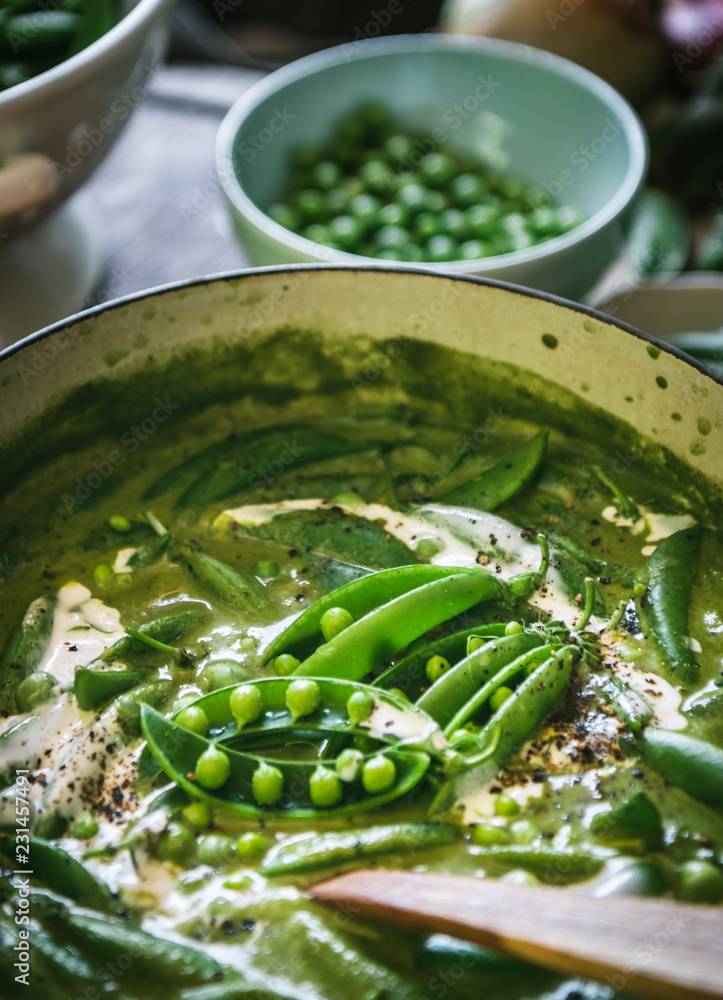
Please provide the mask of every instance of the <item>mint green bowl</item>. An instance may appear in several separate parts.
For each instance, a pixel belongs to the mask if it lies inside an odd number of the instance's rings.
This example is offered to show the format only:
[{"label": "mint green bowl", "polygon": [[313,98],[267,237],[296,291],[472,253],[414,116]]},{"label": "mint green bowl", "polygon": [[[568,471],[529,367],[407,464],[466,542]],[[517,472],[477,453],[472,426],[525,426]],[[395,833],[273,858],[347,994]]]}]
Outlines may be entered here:
[{"label": "mint green bowl", "polygon": [[570,232],[532,248],[478,260],[418,265],[432,270],[492,277],[576,299],[586,294],[623,247],[625,217],[644,180],[647,164],[647,139],[635,112],[613,88],[581,67],[540,50],[499,40],[440,35],[416,35],[359,41],[313,54],[273,73],[250,89],[233,107],[221,125],[217,142],[217,169],[239,237],[254,265],[302,262],[371,263],[371,259],[320,246],[282,227],[266,215],[264,209],[283,196],[289,154],[297,144],[323,144],[337,120],[367,97],[388,103],[404,128],[430,137],[430,141],[462,150],[483,152],[501,169],[546,187],[559,204],[581,208],[587,220]]}]

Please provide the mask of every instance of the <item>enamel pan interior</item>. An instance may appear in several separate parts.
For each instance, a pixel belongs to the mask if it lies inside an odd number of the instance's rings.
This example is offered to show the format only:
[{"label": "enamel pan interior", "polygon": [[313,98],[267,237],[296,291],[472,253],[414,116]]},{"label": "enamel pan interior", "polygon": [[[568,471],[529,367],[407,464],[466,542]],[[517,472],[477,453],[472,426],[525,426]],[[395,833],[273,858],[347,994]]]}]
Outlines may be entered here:
[{"label": "enamel pan interior", "polygon": [[[719,511],[723,510],[723,383],[669,347],[583,307],[509,285],[467,277],[455,278],[407,269],[359,268],[302,265],[234,274],[154,290],[87,312],[25,340],[0,356],[0,458],[4,492],[45,457],[99,440],[99,461],[115,443],[123,454],[123,436],[133,427],[149,430],[163,402],[170,413],[191,414],[207,403],[245,396],[268,414],[282,401],[296,400],[300,407],[315,397],[336,395],[344,408],[409,399],[426,402],[431,411],[441,395],[484,432],[485,422],[520,415],[601,442],[611,456],[611,476],[637,460]],[[451,363],[450,347],[472,356]]]}]

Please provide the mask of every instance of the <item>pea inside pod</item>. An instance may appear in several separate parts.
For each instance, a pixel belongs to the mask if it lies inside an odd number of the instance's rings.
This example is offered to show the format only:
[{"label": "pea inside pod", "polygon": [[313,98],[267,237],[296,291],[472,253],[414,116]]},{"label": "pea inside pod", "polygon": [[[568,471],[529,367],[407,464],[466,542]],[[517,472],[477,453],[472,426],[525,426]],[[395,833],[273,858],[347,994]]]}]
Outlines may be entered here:
[{"label": "pea inside pod", "polygon": [[[321,809],[326,817],[348,815],[369,810],[400,797],[421,781],[429,767],[430,757],[423,752],[405,749],[384,748],[383,755],[394,767],[394,782],[381,793],[369,794],[360,780],[341,783],[341,795],[332,797],[329,807],[321,806],[317,785],[318,761],[270,760],[259,755],[240,752],[229,747],[220,750],[217,744],[182,728],[143,704],[141,720],[144,734],[151,752],[165,773],[190,795],[207,802],[213,807],[246,818],[270,816],[286,819],[309,819],[318,816]],[[222,755],[226,763],[214,773],[211,784],[202,783],[196,769],[209,753]]]}]

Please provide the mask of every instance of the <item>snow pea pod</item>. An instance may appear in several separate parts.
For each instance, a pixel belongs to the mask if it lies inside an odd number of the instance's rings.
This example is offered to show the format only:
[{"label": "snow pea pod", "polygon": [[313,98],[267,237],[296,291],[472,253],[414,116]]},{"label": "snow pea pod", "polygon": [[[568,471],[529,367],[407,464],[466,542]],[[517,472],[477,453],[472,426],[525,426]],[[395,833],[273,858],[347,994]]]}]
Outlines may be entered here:
[{"label": "snow pea pod", "polygon": [[511,499],[529,484],[541,465],[547,447],[549,432],[541,430],[521,448],[508,456],[478,477],[446,492],[442,491],[436,498],[438,502],[451,505],[456,505],[486,511],[493,511]]},{"label": "snow pea pod", "polygon": [[691,594],[703,529],[697,524],[670,535],[660,543],[650,557],[645,573],[645,581],[647,585],[645,615],[653,635],[663,654],[664,662],[681,685],[686,686],[695,680],[698,672],[694,653],[690,645],[688,620]]},{"label": "snow pea pod", "polygon": [[188,545],[181,545],[178,551],[178,558],[198,581],[203,588],[223,602],[237,611],[244,612],[258,610],[267,603],[264,587],[255,578],[216,558],[208,555]]},{"label": "snow pea pod", "polygon": [[610,701],[611,706],[620,719],[635,733],[640,733],[642,729],[653,717],[654,711],[648,702],[636,691],[617,678],[613,677],[609,679]]},{"label": "snow pea pod", "polygon": [[579,849],[555,849],[550,847],[522,844],[494,845],[481,849],[481,858],[488,861],[530,869],[545,881],[556,884],[587,878],[597,873],[603,868],[604,860],[590,852]]},{"label": "snow pea pod", "polygon": [[46,923],[55,926],[59,934],[84,951],[91,951],[96,961],[111,963],[123,957],[130,960],[133,978],[147,978],[152,982],[179,986],[219,979],[225,969],[214,958],[195,948],[162,938],[116,920],[94,914],[89,916],[64,907],[51,914]]},{"label": "snow pea pod", "polygon": [[162,535],[150,539],[137,548],[135,552],[129,558],[126,565],[132,570],[138,570],[146,568],[156,562],[162,556],[171,540],[171,534],[167,532]]},{"label": "snow pea pod", "polygon": [[[140,626],[136,631],[141,633],[156,641],[166,644],[176,641],[184,636],[196,623],[196,618],[191,612],[181,612],[158,618]],[[148,646],[142,641],[129,635],[126,635],[104,651],[100,658],[104,662],[131,657],[140,656],[148,653]]]},{"label": "snow pea pod", "polygon": [[430,581],[444,578],[463,571],[459,568],[419,564],[376,572],[346,585],[318,600],[295,619],[266,649],[263,659],[264,664],[281,653],[289,653],[300,659],[311,654],[321,640],[320,623],[325,612],[330,608],[341,607],[348,611],[356,621],[382,605]]},{"label": "snow pea pod", "polygon": [[[546,662],[557,647],[553,645],[542,645],[541,641],[533,642],[537,637],[533,635],[525,642],[520,636],[528,637],[525,633],[510,638],[521,640],[516,644],[511,643],[500,650],[501,642],[491,643],[478,652],[483,654],[478,661],[473,653],[472,662],[465,671],[460,671],[459,678],[464,694],[471,692],[456,712],[449,713],[448,706],[460,703],[453,685],[441,690],[436,705],[430,705],[430,699],[425,699],[426,709],[431,715],[434,706],[442,717],[447,717],[444,734],[449,737],[477,715],[497,690],[510,684],[524,671],[530,672],[537,664]],[[521,650],[516,656],[512,653],[515,649]],[[491,673],[489,680],[483,679]]]},{"label": "snow pea pod", "polygon": [[50,890],[82,904],[96,909],[107,910],[112,906],[113,898],[107,886],[95,878],[86,868],[58,846],[38,838],[30,837],[28,843],[28,854],[18,855],[15,838],[5,835],[0,835],[0,854],[7,859],[11,859],[11,866],[13,870],[21,867],[19,857],[27,857],[34,877],[45,884]]},{"label": "snow pea pod", "polygon": [[625,863],[623,867],[617,868],[609,872],[605,872],[585,889],[588,894],[597,897],[628,895],[656,897],[662,896],[670,887],[670,880],[664,869],[655,861],[636,859]]},{"label": "snow pea pod", "polygon": [[421,561],[410,548],[388,530],[383,522],[370,520],[334,507],[315,510],[298,510],[278,515],[259,525],[238,524],[234,529],[234,535],[265,540],[298,549],[301,542],[316,554],[378,570],[415,564]]},{"label": "snow pea pod", "polygon": [[426,673],[426,664],[431,657],[440,656],[446,659],[450,664],[455,665],[465,656],[469,639],[476,638],[483,642],[504,636],[506,624],[486,624],[451,633],[431,642],[423,644],[409,653],[374,679],[373,685],[383,688],[399,688],[412,700],[417,700],[429,683]]},{"label": "snow pea pod", "polygon": [[95,670],[83,667],[75,667],[74,690],[78,707],[84,711],[94,710],[109,701],[117,695],[129,690],[143,681],[147,676],[147,671],[129,670]]},{"label": "snow pea pod", "polygon": [[626,846],[631,850],[640,849],[644,851],[652,851],[660,849],[663,845],[663,826],[659,810],[645,792],[637,791],[626,801],[608,811],[596,813],[590,824],[590,832],[604,843]]},{"label": "snow pea pod", "polygon": [[417,701],[417,705],[429,714],[443,727],[449,726],[463,708],[478,692],[481,686],[485,685],[502,669],[524,654],[542,645],[544,640],[539,632],[521,632],[514,635],[494,638],[462,660],[427,689]]},{"label": "snow pea pod", "polygon": [[10,713],[17,711],[15,694],[18,684],[27,676],[35,670],[47,648],[52,631],[55,605],[57,599],[55,595],[46,595],[37,599],[30,604],[20,624],[11,631],[0,658],[0,709]]},{"label": "snow pea pod", "polygon": [[212,473],[213,469],[222,462],[241,461],[251,448],[267,442],[269,438],[275,438],[279,447],[285,436],[308,432],[307,428],[299,424],[279,424],[231,434],[185,459],[167,471],[146,489],[143,499],[152,500],[170,491],[185,489],[205,475]]},{"label": "snow pea pod", "polygon": [[311,837],[289,844],[283,844],[266,858],[260,869],[261,874],[272,876],[296,875],[364,860],[386,854],[405,854],[450,845],[459,839],[459,829],[450,824],[438,823],[407,823],[388,826],[375,826],[346,833],[332,832]]},{"label": "snow pea pod", "polygon": [[469,570],[427,583],[392,600],[355,622],[316,651],[296,669],[295,674],[336,677],[352,680],[360,680],[389,657],[432,628],[482,602],[500,598],[512,603],[507,586],[500,579],[480,570]]},{"label": "snow pea pod", "polygon": [[667,781],[684,790],[691,796],[708,805],[719,808],[723,807],[723,749],[677,731],[671,731],[649,726],[643,732],[639,745],[642,759]]},{"label": "snow pea pod", "polygon": [[292,441],[286,440],[272,442],[248,449],[238,458],[229,462],[218,463],[211,471],[205,471],[181,494],[175,504],[177,508],[203,508],[215,502],[247,490],[263,490],[268,480],[276,479],[280,472],[275,471],[279,466],[282,473],[316,462],[340,456],[373,450],[374,446],[368,442],[354,442],[329,435],[308,433],[294,436]]},{"label": "snow pea pod", "polygon": [[513,696],[507,699],[485,724],[480,734],[480,743],[486,739],[494,748],[493,753],[482,763],[455,776],[444,784],[430,807],[430,817],[447,816],[459,823],[464,816],[466,796],[472,796],[503,767],[512,756],[519,751],[561,699],[567,688],[573,667],[581,655],[575,647],[566,646],[556,652],[530,673],[517,688]]},{"label": "snow pea pod", "polygon": [[[554,563],[560,574],[564,588],[571,599],[577,601],[578,595],[584,596],[586,591],[586,580],[588,576],[587,571],[571,556],[567,552],[557,549],[554,553]],[[595,586],[593,592],[593,613],[599,617],[605,617],[607,611],[605,603],[598,590]]]},{"label": "snow pea pod", "polygon": [[[349,815],[370,810],[399,797],[419,783],[428,769],[430,758],[426,753],[405,749],[384,748],[383,756],[392,763],[395,774],[394,781],[386,790],[376,794],[365,792],[361,777],[341,782],[339,803],[324,809],[315,806],[309,782],[318,766],[318,761],[273,760],[269,762],[282,778],[274,802],[257,804],[253,776],[266,764],[263,756],[243,753],[224,746],[223,751],[229,763],[228,775],[219,788],[210,791],[198,782],[195,774],[199,759],[214,743],[167,720],[148,706],[141,707],[141,724],[151,752],[166,774],[192,796],[206,801],[214,807],[246,818],[275,817],[285,819],[308,819]],[[377,753],[365,757],[365,763],[372,757]]]}]

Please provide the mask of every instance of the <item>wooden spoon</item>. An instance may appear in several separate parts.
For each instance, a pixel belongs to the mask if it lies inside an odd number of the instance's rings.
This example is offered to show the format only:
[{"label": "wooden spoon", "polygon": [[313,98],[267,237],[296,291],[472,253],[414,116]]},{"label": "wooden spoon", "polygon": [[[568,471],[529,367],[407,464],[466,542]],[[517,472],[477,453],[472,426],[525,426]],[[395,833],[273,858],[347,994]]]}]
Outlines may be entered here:
[{"label": "wooden spoon", "polygon": [[516,886],[498,880],[379,869],[355,871],[312,886],[311,894],[320,901],[338,906],[346,916],[384,921],[427,932],[444,932],[563,974],[598,980],[613,988],[664,1000],[710,1000],[723,997],[723,912],[722,908],[632,897],[596,898],[549,886]]}]

